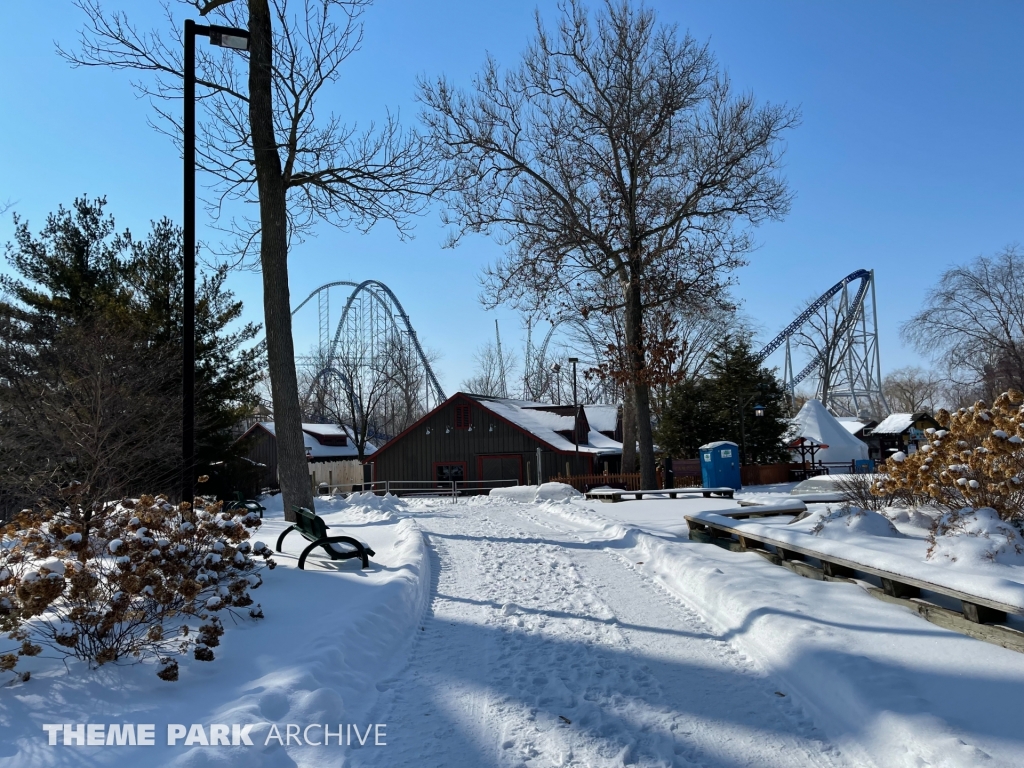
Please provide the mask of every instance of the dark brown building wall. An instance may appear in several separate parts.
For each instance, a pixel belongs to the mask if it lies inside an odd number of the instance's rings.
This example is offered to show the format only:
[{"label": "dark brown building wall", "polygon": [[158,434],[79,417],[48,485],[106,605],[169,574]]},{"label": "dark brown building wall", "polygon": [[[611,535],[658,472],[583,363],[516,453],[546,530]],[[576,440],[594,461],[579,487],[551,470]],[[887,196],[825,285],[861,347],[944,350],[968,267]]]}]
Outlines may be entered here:
[{"label": "dark brown building wall", "polygon": [[[559,454],[467,398],[455,397],[404,435],[397,437],[380,455],[373,457],[376,480],[436,480],[435,469],[437,464],[465,462],[466,466],[466,479],[472,481],[481,480],[479,457],[519,455],[521,468],[520,482],[526,483],[529,464],[529,482],[536,483],[536,448],[542,448],[543,476],[545,482],[557,473],[564,473],[567,460],[574,474],[600,470],[599,461],[591,462],[589,454]],[[472,429],[456,429],[455,407],[470,405]]]}]

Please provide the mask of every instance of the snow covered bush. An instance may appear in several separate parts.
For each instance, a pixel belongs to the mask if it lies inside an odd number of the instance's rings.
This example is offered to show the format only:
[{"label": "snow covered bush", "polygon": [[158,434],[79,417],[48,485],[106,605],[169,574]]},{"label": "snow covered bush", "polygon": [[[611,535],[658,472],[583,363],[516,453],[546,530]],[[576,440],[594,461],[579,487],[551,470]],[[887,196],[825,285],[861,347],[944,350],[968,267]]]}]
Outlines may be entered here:
[{"label": "snow covered bush", "polygon": [[262,618],[260,606],[253,607],[249,591],[260,586],[262,567],[274,568],[270,547],[249,539],[262,522],[257,514],[243,510],[224,510],[220,502],[173,505],[164,497],[144,496],[137,501],[109,505],[86,532],[62,509],[25,510],[4,528],[0,552],[0,631],[18,645],[0,653],[0,671],[14,670],[20,656],[37,655],[43,647],[97,666],[113,662],[159,660],[158,676],[166,680],[176,680],[178,667],[173,657],[192,651],[197,660],[210,661],[224,631],[220,615],[226,612],[239,619],[242,609],[253,619]]},{"label": "snow covered bush", "polygon": [[966,565],[989,562],[1011,565],[1024,565],[1024,545],[1019,531],[1012,525],[1002,520],[996,511],[990,508],[965,509],[944,512],[938,519],[929,536],[928,560],[939,560]]},{"label": "snow covered bush", "polygon": [[942,429],[927,429],[927,440],[916,453],[909,455],[898,452],[886,461],[872,492],[881,495],[903,494],[919,503],[931,503],[946,511],[991,508],[1004,520],[1024,521],[1024,393],[1012,389],[999,396],[991,408],[981,401],[952,413],[942,409],[935,416]]},{"label": "snow covered bush", "polygon": [[809,532],[824,538],[841,539],[853,534],[887,537],[897,537],[901,535],[890,520],[876,511],[849,506],[834,509],[830,508],[821,512],[812,512],[807,521],[815,521]]}]

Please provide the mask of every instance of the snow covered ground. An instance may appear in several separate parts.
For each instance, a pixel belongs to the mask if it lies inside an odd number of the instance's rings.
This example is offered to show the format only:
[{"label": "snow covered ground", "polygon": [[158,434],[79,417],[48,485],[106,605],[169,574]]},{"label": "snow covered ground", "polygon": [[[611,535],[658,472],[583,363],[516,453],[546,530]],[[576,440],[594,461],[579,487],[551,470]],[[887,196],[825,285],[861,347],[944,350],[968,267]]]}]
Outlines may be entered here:
[{"label": "snow covered ground", "polygon": [[[180,681],[171,684],[157,679],[153,665],[105,666],[94,672],[79,663],[64,664],[39,656],[20,663],[33,674],[27,683],[0,688],[0,766],[7,768],[41,768],[45,766],[235,766],[343,765],[338,747],[264,745],[269,723],[278,723],[283,735],[286,723],[359,723],[361,730],[378,693],[376,682],[404,663],[406,648],[428,601],[429,563],[425,542],[415,520],[394,514],[401,507],[376,501],[356,506],[320,499],[319,510],[327,523],[370,543],[377,553],[368,570],[360,570],[357,560],[333,561],[312,553],[303,572],[296,569],[297,557],[308,542],[295,532],[286,539],[275,570],[263,572],[264,584],[251,595],[264,608],[265,620],[235,624],[224,616],[225,632],[213,663],[182,659]],[[64,746],[61,734],[50,747],[43,724],[155,724],[154,746]],[[254,724],[248,735],[255,746],[186,746],[187,734],[172,747],[167,745],[167,725],[203,725],[208,740],[210,724]],[[254,538],[273,546],[285,526],[279,499],[267,501],[266,521]]]},{"label": "snow covered ground", "polygon": [[[220,658],[208,665],[187,661],[178,684],[162,683],[148,668],[56,669],[39,660],[30,682],[0,689],[0,765],[208,765],[486,768],[490,766],[748,766],[913,767],[1021,766],[1024,762],[1024,655],[944,630],[897,606],[879,602],[854,585],[806,580],[751,553],[734,553],[686,540],[683,514],[736,506],[720,499],[654,500],[605,504],[521,489],[516,497],[418,501],[379,510],[367,504],[320,501],[319,512],[378,550],[372,570],[311,558],[304,574],[293,567],[302,540],[296,536],[254,597],[264,605],[265,622],[227,628]],[[167,723],[255,723],[252,747],[184,747],[86,747],[47,746],[43,722],[155,722],[160,738]],[[263,745],[270,723],[328,723],[386,723],[386,746]],[[272,519],[258,537],[270,542],[284,523]],[[789,488],[760,489],[762,501],[781,497]]]}]

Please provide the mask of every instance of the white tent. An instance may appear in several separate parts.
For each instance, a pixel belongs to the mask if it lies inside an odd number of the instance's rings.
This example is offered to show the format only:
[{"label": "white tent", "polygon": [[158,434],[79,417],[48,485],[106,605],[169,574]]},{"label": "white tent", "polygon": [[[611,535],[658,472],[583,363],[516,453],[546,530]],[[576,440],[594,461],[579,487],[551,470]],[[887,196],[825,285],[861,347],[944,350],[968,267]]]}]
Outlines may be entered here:
[{"label": "white tent", "polygon": [[[813,399],[806,402],[792,422],[793,426],[791,434],[792,438],[807,437],[830,446],[817,452],[814,461],[829,462],[850,462],[857,459],[867,459],[869,455],[868,446],[849,432],[838,419],[828,412],[820,401]],[[798,454],[794,454],[794,460],[799,460]]]}]

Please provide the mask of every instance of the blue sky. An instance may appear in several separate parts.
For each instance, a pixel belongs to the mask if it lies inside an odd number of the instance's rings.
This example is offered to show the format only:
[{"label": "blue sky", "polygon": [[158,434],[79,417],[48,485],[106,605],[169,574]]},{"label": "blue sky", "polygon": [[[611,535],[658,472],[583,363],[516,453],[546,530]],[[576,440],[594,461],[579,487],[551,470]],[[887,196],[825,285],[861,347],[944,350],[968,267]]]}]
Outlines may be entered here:
[{"label": "blue sky", "polygon": [[[756,231],[760,246],[738,276],[737,294],[767,340],[792,319],[799,304],[859,267],[876,270],[883,371],[921,360],[898,341],[898,326],[916,311],[942,268],[1024,240],[1024,3],[994,0],[983,2],[788,2],[651,0],[660,17],[707,41],[738,89],[750,90],[760,99],[800,106],[804,121],[789,137],[785,172],[797,196],[790,216]],[[135,97],[126,74],[96,69],[72,69],[54,54],[54,41],[72,45],[82,18],[69,0],[7,0],[0,9],[0,196],[38,228],[49,211],[83,193],[106,195],[119,224],[142,234],[150,220],[167,214],[180,221],[180,161],[170,143],[146,125],[150,104]],[[503,341],[521,348],[519,322],[511,311],[484,312],[477,300],[479,270],[501,253],[492,241],[474,237],[453,251],[440,248],[443,233],[435,210],[418,220],[414,240],[402,242],[387,224],[365,236],[326,227],[291,254],[291,291],[295,304],[324,281],[377,278],[398,294],[425,345],[443,354],[437,370],[449,393],[471,372],[473,350],[493,336],[493,317],[501,320]],[[387,107],[400,109],[404,121],[416,120],[415,77],[443,73],[466,85],[488,51],[501,62],[514,64],[532,32],[534,7],[550,22],[558,16],[555,2],[480,3],[463,0],[380,0],[367,12],[365,45],[350,61],[342,81],[326,95],[322,106],[361,123],[380,117]],[[262,315],[260,277],[236,272],[230,283],[255,321]],[[105,8],[126,8],[141,27],[160,25],[155,3],[106,0]],[[297,347],[308,348],[316,336],[315,310],[297,318]],[[0,243],[11,239],[10,213],[0,221]]]}]

